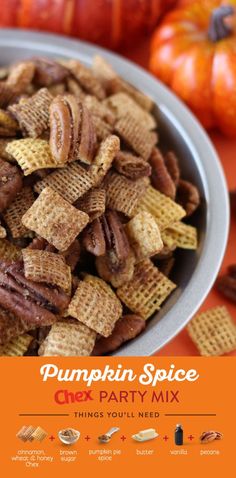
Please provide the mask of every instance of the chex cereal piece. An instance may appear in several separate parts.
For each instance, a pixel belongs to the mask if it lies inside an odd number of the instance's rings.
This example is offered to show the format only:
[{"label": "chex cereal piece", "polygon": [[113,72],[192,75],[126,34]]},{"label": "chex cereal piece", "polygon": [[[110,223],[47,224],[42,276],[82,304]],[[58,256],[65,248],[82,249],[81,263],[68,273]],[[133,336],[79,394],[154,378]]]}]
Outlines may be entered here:
[{"label": "chex cereal piece", "polygon": [[2,346],[0,346],[0,356],[23,356],[27,350],[30,343],[33,339],[33,337],[27,334],[25,334],[17,337],[13,339],[9,342],[6,344]]},{"label": "chex cereal piece", "polygon": [[206,356],[216,356],[231,352],[236,349],[236,327],[226,307],[224,306],[217,306],[197,315],[191,320],[187,326],[188,333],[198,349],[201,355]]},{"label": "chex cereal piece", "polygon": [[26,427],[26,428],[22,434],[21,433],[22,437],[22,441],[27,442],[27,441],[32,442],[34,439],[33,434],[36,429],[36,427],[29,425],[31,426]]},{"label": "chex cereal piece", "polygon": [[192,226],[179,221],[173,224],[162,232],[162,239],[165,245],[169,247],[173,247],[174,246],[185,249],[196,250],[198,246],[197,233],[197,229]]},{"label": "chex cereal piece", "polygon": [[85,213],[75,208],[61,196],[50,188],[46,187],[23,217],[22,222],[28,229],[32,230],[52,244],[60,251],[65,251],[75,239],[78,234],[82,231],[89,221],[89,216]]},{"label": "chex cereal piece", "polygon": [[17,246],[12,243],[6,239],[0,239],[0,259],[1,259],[9,261],[15,261],[20,259],[21,257],[21,249]]},{"label": "chex cereal piece", "polygon": [[186,214],[183,208],[168,197],[156,190],[150,185],[141,199],[135,211],[136,213],[145,210],[152,214],[156,221],[160,229],[163,230],[173,224],[182,219]]},{"label": "chex cereal piece", "polygon": [[91,189],[83,196],[76,202],[75,207],[88,214],[90,219],[90,222],[99,217],[105,212],[106,204],[106,194],[104,189],[98,188],[95,188]]},{"label": "chex cereal piece", "polygon": [[69,164],[65,167],[57,170],[48,175],[43,179],[37,182],[34,187],[35,191],[39,193],[47,186],[57,192],[65,199],[70,203],[74,203],[77,199],[84,195],[93,185],[94,181],[89,172],[78,164],[77,161]]},{"label": "chex cereal piece", "polygon": [[9,143],[6,148],[7,153],[11,154],[16,160],[26,176],[39,169],[60,167],[60,164],[56,162],[51,154],[50,148],[48,143],[46,140],[40,139],[27,138],[23,139],[15,140]]},{"label": "chex cereal piece", "polygon": [[14,88],[18,95],[25,92],[27,88],[30,84],[33,78],[35,70],[35,66],[33,62],[29,61],[23,61],[21,62],[16,64],[11,67],[9,75],[6,82],[7,86],[14,87]]},{"label": "chex cereal piece", "polygon": [[32,97],[25,99],[21,100],[19,103],[9,106],[9,110],[17,120],[24,135],[29,137],[35,138],[39,136],[48,128],[49,120],[49,107],[53,97],[46,88],[40,88]]},{"label": "chex cereal piece", "polygon": [[71,268],[67,265],[63,256],[55,253],[42,250],[34,250],[26,248],[22,250],[25,277],[33,281],[38,282],[44,282],[48,284],[53,284],[63,289],[66,293],[70,294],[71,290]]},{"label": "chex cereal piece", "polygon": [[115,135],[110,135],[102,141],[90,169],[90,174],[94,181],[94,185],[98,185],[104,177],[110,168],[114,159],[115,155],[116,155],[120,148],[120,142],[119,138]]},{"label": "chex cereal piece", "polygon": [[0,345],[3,345],[7,343],[14,338],[25,333],[28,329],[27,325],[21,320],[8,311],[8,312],[0,306]]},{"label": "chex cereal piece", "polygon": [[122,307],[119,300],[108,284],[101,279],[94,276],[87,276],[84,280],[80,282],[72,299],[69,305],[68,310],[69,315],[75,318],[86,325],[93,330],[106,337],[109,336],[113,329],[116,322],[122,314]]},{"label": "chex cereal piece", "polygon": [[32,438],[37,441],[41,442],[47,437],[47,433],[44,429],[39,426],[33,431],[33,433],[31,435]]},{"label": "chex cereal piece", "polygon": [[148,212],[144,211],[135,215],[128,223],[125,228],[127,234],[131,245],[135,253],[137,261],[143,260],[156,254],[161,251],[163,247],[163,243],[161,237],[159,228],[153,216]]},{"label": "chex cereal piece", "polygon": [[144,178],[134,181],[131,180],[113,171],[110,175],[106,185],[106,195],[107,207],[121,212],[130,217],[132,216],[135,209],[136,208],[141,196],[144,194],[146,187],[146,182]]},{"label": "chex cereal piece", "polygon": [[67,88],[68,92],[72,94],[76,97],[81,101],[83,101],[86,95],[85,91],[82,88],[76,80],[70,77],[66,79]]},{"label": "chex cereal piece", "polygon": [[116,120],[126,116],[127,114],[132,116],[137,121],[146,129],[151,130],[156,128],[156,122],[153,116],[145,110],[138,105],[130,96],[123,92],[120,92],[115,94],[108,97],[103,103],[109,107],[116,117]]},{"label": "chex cereal piece", "polygon": [[117,75],[110,64],[103,58],[96,54],[93,59],[92,68],[95,75],[101,82],[104,86],[106,90],[109,94],[118,92],[123,91],[136,101],[141,107],[150,112],[154,104],[153,100],[142,92],[138,90],[133,86]]},{"label": "chex cereal piece", "polygon": [[16,437],[23,441],[23,442],[26,441],[24,437],[24,435],[28,427],[29,426],[23,425],[25,426],[22,426],[20,430],[17,432]]},{"label": "chex cereal piece", "polygon": [[111,110],[106,104],[105,99],[103,102],[99,101],[98,100],[95,96],[87,95],[84,99],[84,102],[87,108],[92,115],[93,118],[98,117],[102,119],[107,123],[111,125],[115,123],[116,118],[114,114]]},{"label": "chex cereal piece", "polygon": [[119,119],[115,124],[115,130],[128,145],[130,147],[137,153],[142,156],[146,160],[148,160],[154,147],[158,140],[156,132],[151,132],[143,127],[143,125],[132,115],[127,113]]},{"label": "chex cereal piece", "polygon": [[19,192],[14,200],[6,210],[3,214],[4,219],[11,233],[13,238],[26,237],[31,235],[30,231],[22,224],[21,220],[23,216],[26,212],[32,205],[34,203],[35,199],[32,189],[28,185]]},{"label": "chex cereal piece", "polygon": [[148,258],[146,260],[138,263],[135,267],[133,279],[117,289],[117,294],[120,299],[131,311],[140,315],[145,319],[148,319],[155,311],[159,310],[161,305],[170,294],[177,286],[160,272]]},{"label": "chex cereal piece", "polygon": [[92,70],[86,67],[81,63],[77,60],[71,60],[67,62],[67,66],[72,73],[73,75],[76,79],[87,92],[101,100],[105,98],[105,92],[103,87],[99,80],[94,76]]},{"label": "chex cereal piece", "polygon": [[67,318],[57,322],[52,326],[50,331],[45,340],[42,344],[39,350],[39,355],[44,356],[87,356],[91,354],[95,343],[96,333],[85,325],[73,319]]},{"label": "chex cereal piece", "polygon": [[98,140],[102,141],[103,140],[113,132],[113,126],[112,126],[108,123],[98,116],[93,116],[92,120],[93,122]]}]

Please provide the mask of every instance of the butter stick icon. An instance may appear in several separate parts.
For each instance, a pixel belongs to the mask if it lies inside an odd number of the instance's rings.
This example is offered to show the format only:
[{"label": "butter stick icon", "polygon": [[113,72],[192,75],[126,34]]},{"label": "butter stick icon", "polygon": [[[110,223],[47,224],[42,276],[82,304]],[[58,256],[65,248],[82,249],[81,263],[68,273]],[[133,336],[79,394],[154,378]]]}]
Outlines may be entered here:
[{"label": "butter stick icon", "polygon": [[159,435],[158,434],[155,429],[151,428],[149,428],[141,431],[134,435],[132,435],[132,438],[135,440],[140,442],[154,439],[155,438]]}]

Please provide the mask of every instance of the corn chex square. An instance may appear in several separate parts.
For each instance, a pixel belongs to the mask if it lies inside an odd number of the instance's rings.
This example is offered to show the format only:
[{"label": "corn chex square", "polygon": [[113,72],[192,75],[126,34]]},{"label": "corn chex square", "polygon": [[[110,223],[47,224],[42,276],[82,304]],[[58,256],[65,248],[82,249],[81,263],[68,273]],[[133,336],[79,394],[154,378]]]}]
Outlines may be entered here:
[{"label": "corn chex square", "polygon": [[133,277],[131,280],[117,289],[117,295],[122,302],[133,312],[138,314],[145,319],[150,318],[153,313],[159,310],[161,305],[176,287],[176,285],[160,272],[149,259],[143,261],[136,264]]},{"label": "corn chex square", "polygon": [[162,239],[165,245],[171,248],[175,246],[180,248],[192,250],[196,250],[198,246],[197,229],[180,221],[176,223],[165,229],[162,233]]},{"label": "corn chex square", "polygon": [[0,346],[0,356],[23,356],[24,354],[27,350],[29,346],[29,345],[33,339],[33,337],[27,334],[25,334],[17,337],[13,339],[9,342],[6,344],[2,346]]},{"label": "corn chex square", "polygon": [[23,217],[22,222],[28,229],[32,230],[52,244],[60,251],[65,251],[70,246],[77,236],[82,231],[89,221],[89,216],[85,213],[75,208],[56,192],[50,188],[46,187]]},{"label": "corn chex square", "polygon": [[29,175],[35,171],[39,169],[50,168],[56,168],[61,166],[52,156],[48,142],[45,140],[37,138],[26,138],[24,139],[18,139],[8,143],[6,147],[6,152],[12,156],[17,162],[23,171],[25,176]]},{"label": "corn chex square", "polygon": [[174,223],[181,220],[186,214],[184,210],[181,206],[165,195],[156,190],[151,186],[149,186],[139,202],[135,210],[135,214],[141,211],[148,211],[155,219],[161,231],[168,227]]},{"label": "corn chex square", "polygon": [[236,349],[236,327],[226,307],[224,306],[217,306],[195,316],[190,322],[187,327],[188,333],[198,349],[201,355],[206,356],[218,356],[232,351]]}]

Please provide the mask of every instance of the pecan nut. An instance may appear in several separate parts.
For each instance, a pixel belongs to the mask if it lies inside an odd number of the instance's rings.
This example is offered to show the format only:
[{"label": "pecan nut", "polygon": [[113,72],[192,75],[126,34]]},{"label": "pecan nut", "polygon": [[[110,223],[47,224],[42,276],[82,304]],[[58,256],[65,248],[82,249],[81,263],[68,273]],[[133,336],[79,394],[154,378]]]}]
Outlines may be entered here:
[{"label": "pecan nut", "polygon": [[0,159],[0,212],[4,211],[10,204],[15,198],[18,193],[23,188],[22,176],[20,172],[17,167],[12,165],[7,162]]},{"label": "pecan nut", "polygon": [[152,168],[151,181],[154,188],[172,199],[176,198],[175,197],[176,191],[176,187],[171,177],[165,164],[163,156],[158,148],[154,148],[154,149],[150,157],[150,163]]},{"label": "pecan nut", "polygon": [[97,256],[103,256],[106,252],[107,256],[107,262],[111,271],[116,272],[121,267],[128,256],[130,251],[129,243],[122,224],[116,211],[109,210],[99,218],[93,221],[86,229],[83,236],[83,244],[86,250]]},{"label": "pecan nut", "polygon": [[70,161],[78,159],[87,164],[91,164],[95,152],[96,142],[96,135],[93,123],[90,115],[87,109],[78,99],[73,96],[68,94],[63,96],[59,95],[55,97],[50,106],[50,147],[53,157],[61,164]]},{"label": "pecan nut", "polygon": [[220,435],[222,435],[218,432],[212,431],[206,431],[208,432],[203,432],[200,437],[200,438],[201,443],[208,443],[221,438],[216,438]]},{"label": "pecan nut", "polygon": [[146,325],[146,321],[137,315],[129,314],[131,315],[126,315],[119,319],[116,323],[112,333],[109,337],[105,338],[103,337],[98,339],[93,350],[92,355],[99,356],[110,353],[120,347],[123,343],[132,339],[136,337],[144,330]]},{"label": "pecan nut", "polygon": [[33,326],[49,325],[57,320],[57,315],[62,314],[69,304],[70,298],[61,290],[31,281],[24,277],[22,262],[11,263],[4,261],[0,261],[0,305],[7,311],[13,314],[19,319],[28,324]]},{"label": "pecan nut", "polygon": [[217,287],[220,292],[226,297],[234,302],[236,302],[236,264],[234,264],[230,266],[229,265],[227,274],[224,275],[220,277],[217,281]]},{"label": "pecan nut", "polygon": [[178,185],[180,177],[180,170],[177,156],[176,155],[173,151],[168,151],[165,155],[165,164],[170,175],[176,187]]},{"label": "pecan nut", "polygon": [[193,213],[198,207],[200,203],[200,196],[197,187],[190,182],[185,180],[180,179],[178,184],[176,201],[184,208],[186,212],[186,216],[189,216],[193,214]]},{"label": "pecan nut", "polygon": [[69,70],[61,64],[51,59],[42,57],[34,57],[33,62],[35,66],[34,83],[40,86],[50,86],[61,82],[66,79],[69,75]]},{"label": "pecan nut", "polygon": [[125,176],[130,179],[136,180],[146,176],[150,176],[151,172],[151,168],[150,164],[141,157],[139,157],[127,152],[120,151],[116,155],[113,165],[117,171]]}]

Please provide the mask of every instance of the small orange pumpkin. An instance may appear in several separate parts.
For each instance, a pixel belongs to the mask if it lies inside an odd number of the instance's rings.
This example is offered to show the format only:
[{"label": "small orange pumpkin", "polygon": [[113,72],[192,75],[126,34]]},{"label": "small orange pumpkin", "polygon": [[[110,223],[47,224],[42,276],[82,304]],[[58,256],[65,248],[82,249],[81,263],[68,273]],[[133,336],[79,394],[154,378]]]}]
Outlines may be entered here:
[{"label": "small orange pumpkin", "polygon": [[202,0],[174,10],[164,18],[164,20],[153,36],[151,47],[150,68],[155,75],[172,88],[177,95],[185,101],[206,128],[218,127],[223,133],[229,136],[236,136],[236,31],[234,17],[236,0],[230,0],[225,4],[218,0]]}]

